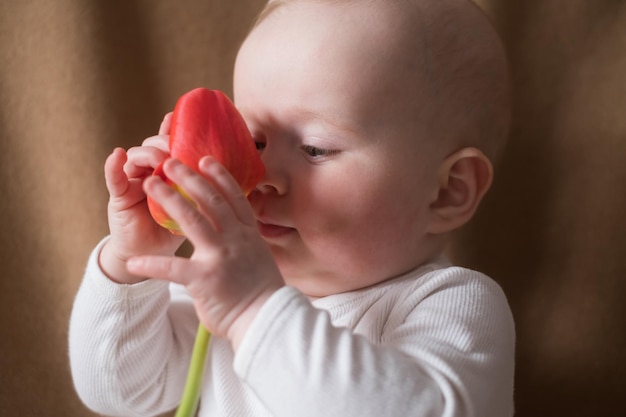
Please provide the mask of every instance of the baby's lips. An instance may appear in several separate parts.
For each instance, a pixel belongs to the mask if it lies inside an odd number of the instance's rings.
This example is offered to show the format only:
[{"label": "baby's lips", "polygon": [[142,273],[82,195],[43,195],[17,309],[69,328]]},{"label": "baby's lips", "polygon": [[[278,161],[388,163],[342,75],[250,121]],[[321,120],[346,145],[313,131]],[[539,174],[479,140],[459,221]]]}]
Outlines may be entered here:
[{"label": "baby's lips", "polygon": [[[220,91],[197,88],[181,96],[175,107],[171,122],[169,145],[171,156],[177,159],[197,172],[200,159],[210,154],[227,169],[239,184],[245,193],[249,193],[264,175],[265,170],[251,135],[243,118],[228,97]],[[158,224],[180,234],[178,226],[155,202],[148,198],[148,206],[153,217]],[[161,176],[167,183],[178,189],[164,174],[161,165],[152,174]]]}]

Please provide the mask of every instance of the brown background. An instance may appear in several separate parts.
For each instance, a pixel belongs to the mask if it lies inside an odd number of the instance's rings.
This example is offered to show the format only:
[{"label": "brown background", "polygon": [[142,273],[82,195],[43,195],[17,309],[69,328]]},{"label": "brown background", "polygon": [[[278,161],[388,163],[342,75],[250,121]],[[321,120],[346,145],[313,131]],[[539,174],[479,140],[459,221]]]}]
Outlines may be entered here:
[{"label": "brown background", "polygon": [[[80,0],[0,1],[0,416],[91,416],[74,394],[67,362],[67,321],[88,253],[106,232],[106,196],[102,173],[103,160],[114,146],[130,147],[155,132],[163,113],[171,109],[178,96],[196,85],[231,92],[231,71],[236,49],[264,1],[178,0],[111,2],[87,2]],[[504,287],[516,318],[518,334],[516,403],[519,417],[624,416],[626,376],[626,278],[626,2],[617,0],[483,0],[479,2],[495,20],[509,50],[514,88],[514,116],[510,142],[493,189],[476,220],[457,238],[451,252],[458,261],[490,273]]]}]

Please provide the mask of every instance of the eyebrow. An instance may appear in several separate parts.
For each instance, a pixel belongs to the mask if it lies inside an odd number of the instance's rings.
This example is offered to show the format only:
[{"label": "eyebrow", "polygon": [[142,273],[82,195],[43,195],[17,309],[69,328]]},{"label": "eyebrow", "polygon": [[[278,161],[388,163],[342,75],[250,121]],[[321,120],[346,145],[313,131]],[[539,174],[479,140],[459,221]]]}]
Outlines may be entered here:
[{"label": "eyebrow", "polygon": [[296,107],[293,111],[304,114],[309,115],[312,120],[319,120],[323,123],[331,126],[336,129],[353,135],[358,136],[358,132],[354,128],[344,125],[339,119],[335,117],[331,117],[327,114],[323,114],[317,111],[300,107]]}]

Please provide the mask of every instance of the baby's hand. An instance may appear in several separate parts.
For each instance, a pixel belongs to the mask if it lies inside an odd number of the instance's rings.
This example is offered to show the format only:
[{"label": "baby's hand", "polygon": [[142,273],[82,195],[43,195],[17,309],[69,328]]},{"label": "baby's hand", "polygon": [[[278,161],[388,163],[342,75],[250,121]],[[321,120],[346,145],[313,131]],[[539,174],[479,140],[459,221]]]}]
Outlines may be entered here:
[{"label": "baby's hand", "polygon": [[147,254],[156,254],[160,255],[173,254],[182,242],[183,238],[175,236],[155,223],[148,210],[145,193],[142,188],[144,181],[150,177],[155,167],[169,157],[168,138],[171,116],[171,112],[163,120],[158,135],[146,139],[141,146],[131,148],[126,152],[120,148],[115,149],[105,162],[105,176],[107,188],[109,192],[108,216],[110,231],[110,238],[105,244],[100,255],[100,265],[104,272],[113,280],[122,283],[134,283],[145,279],[144,277],[136,276],[129,273],[126,267],[126,261],[133,256]]},{"label": "baby's hand", "polygon": [[194,247],[193,255],[188,259],[171,256],[138,256],[128,261],[128,270],[136,275],[157,278],[179,283],[185,286],[193,298],[197,314],[206,328],[215,335],[229,339],[236,348],[252,320],[260,308],[275,291],[285,284],[265,242],[258,233],[255,217],[245,195],[228,171],[211,157],[204,157],[199,163],[200,175],[176,160],[170,160],[164,164],[165,174],[184,191],[195,203],[190,203],[179,193],[167,185],[159,177],[151,177],[144,182],[144,189],[179,225]]}]

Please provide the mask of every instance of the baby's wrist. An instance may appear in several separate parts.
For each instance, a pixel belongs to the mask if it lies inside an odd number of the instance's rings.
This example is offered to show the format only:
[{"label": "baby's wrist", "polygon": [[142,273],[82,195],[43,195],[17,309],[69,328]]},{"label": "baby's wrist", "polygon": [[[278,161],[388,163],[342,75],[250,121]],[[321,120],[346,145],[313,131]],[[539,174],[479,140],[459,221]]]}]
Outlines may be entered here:
[{"label": "baby's wrist", "polygon": [[279,288],[272,289],[269,289],[257,297],[239,316],[231,325],[228,332],[227,337],[230,341],[234,351],[237,351],[248,329],[263,306],[269,299]]},{"label": "baby's wrist", "polygon": [[109,240],[102,247],[98,256],[98,263],[101,270],[107,278],[116,283],[121,284],[134,284],[139,282],[146,281],[146,277],[139,277],[128,272],[126,265],[127,260],[117,255],[112,249]]}]

